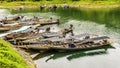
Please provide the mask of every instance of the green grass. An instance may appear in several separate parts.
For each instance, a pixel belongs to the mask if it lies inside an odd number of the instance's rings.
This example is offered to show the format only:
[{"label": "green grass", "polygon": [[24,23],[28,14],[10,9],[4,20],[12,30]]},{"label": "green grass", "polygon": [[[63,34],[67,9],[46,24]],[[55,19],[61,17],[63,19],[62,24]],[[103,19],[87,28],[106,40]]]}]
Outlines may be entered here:
[{"label": "green grass", "polygon": [[12,48],[10,43],[6,42],[5,41],[0,39],[0,68],[30,68],[25,62],[21,56]]},{"label": "green grass", "polygon": [[58,4],[58,5],[66,3],[71,5],[75,5],[73,6],[78,5],[93,5],[93,7],[96,5],[100,6],[103,5],[101,6],[106,5],[104,6],[111,5],[119,5],[120,3],[120,1],[115,0],[111,0],[99,1],[101,0],[97,1],[87,0],[76,1],[72,1],[68,0],[70,1],[66,0],[62,0],[64,1],[58,0],[48,1],[42,0],[44,1],[34,1],[36,2],[30,1],[17,1],[9,2],[3,1],[0,5],[0,7],[5,8],[13,8],[17,6],[22,6],[20,5],[24,6],[22,5],[26,6],[30,6],[28,7],[33,6],[39,6],[44,4],[48,5],[53,4]]}]

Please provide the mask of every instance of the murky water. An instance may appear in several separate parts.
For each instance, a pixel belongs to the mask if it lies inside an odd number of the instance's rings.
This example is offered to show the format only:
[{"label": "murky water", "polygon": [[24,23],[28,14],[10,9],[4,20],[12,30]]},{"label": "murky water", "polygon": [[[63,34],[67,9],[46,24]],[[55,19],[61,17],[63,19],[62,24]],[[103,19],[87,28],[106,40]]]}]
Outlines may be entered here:
[{"label": "murky water", "polygon": [[[39,12],[39,10],[37,10],[30,12],[25,11],[20,12],[20,14],[30,16],[28,17],[33,17],[34,15],[45,18],[49,18],[52,17],[57,19],[58,18],[59,18],[61,23],[60,27],[66,27],[70,25],[68,24],[73,24],[74,26],[74,32],[75,34],[86,33],[96,34],[101,35],[105,35],[110,37],[114,39],[115,41],[115,43],[111,45],[115,48],[108,48],[110,47],[104,48],[93,50],[71,52],[63,53],[54,52],[38,53],[32,53],[31,56],[32,56],[34,61],[37,65],[37,68],[120,68],[120,58],[119,60],[120,54],[120,24],[120,17],[119,12],[120,14],[119,8],[115,9],[103,9],[98,10],[94,9],[95,10],[85,9],[77,9],[71,8],[73,9],[69,9],[65,10],[59,9],[55,12],[48,12],[47,10],[43,12]],[[7,12],[3,12],[4,9],[0,10],[0,13],[3,13],[2,15],[3,16],[10,14],[6,9],[5,11]],[[14,10],[12,13],[16,13]]]}]

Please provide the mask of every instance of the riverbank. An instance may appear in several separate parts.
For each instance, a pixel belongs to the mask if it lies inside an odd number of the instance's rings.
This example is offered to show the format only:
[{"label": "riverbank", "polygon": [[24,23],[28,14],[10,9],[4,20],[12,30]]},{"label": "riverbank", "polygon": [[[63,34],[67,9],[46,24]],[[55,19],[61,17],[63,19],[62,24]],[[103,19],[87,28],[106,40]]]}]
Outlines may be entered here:
[{"label": "riverbank", "polygon": [[24,59],[29,66],[30,64],[30,68],[36,68],[36,65],[33,61],[29,53],[28,54],[25,50],[18,48],[14,48]]},{"label": "riverbank", "polygon": [[59,1],[36,1],[38,2],[34,1],[36,2],[30,1],[18,1],[14,2],[16,1],[12,2],[6,2],[2,1],[4,2],[0,2],[0,8],[8,8],[13,9],[21,7],[30,8],[37,8],[41,5],[44,5],[49,6],[55,4],[59,5],[57,6],[60,7],[64,4],[67,4],[71,7],[86,8],[113,8],[120,7],[120,2],[118,1],[68,1],[64,2],[63,0],[63,2]]},{"label": "riverbank", "polygon": [[12,46],[11,44],[1,39],[0,40],[0,59],[1,57],[0,62],[0,67],[5,68],[22,68],[20,67],[25,68],[35,68],[35,66],[33,62],[32,61],[32,60],[27,53],[19,49],[17,49],[13,47]]}]

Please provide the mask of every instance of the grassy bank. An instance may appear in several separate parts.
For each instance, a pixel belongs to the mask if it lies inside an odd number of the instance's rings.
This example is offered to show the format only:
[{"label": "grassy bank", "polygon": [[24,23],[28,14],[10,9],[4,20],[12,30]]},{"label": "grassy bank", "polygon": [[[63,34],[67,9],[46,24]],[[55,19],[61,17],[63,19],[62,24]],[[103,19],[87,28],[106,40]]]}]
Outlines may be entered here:
[{"label": "grassy bank", "polygon": [[0,39],[0,68],[30,68],[19,54],[12,48],[8,42],[4,42],[6,41]]},{"label": "grassy bank", "polygon": [[101,0],[97,1],[91,1],[93,0],[85,1],[87,0],[83,1],[85,0],[81,1],[83,0],[79,1],[75,1],[63,0],[64,1],[58,0],[48,1],[42,0],[44,1],[33,1],[35,2],[31,1],[16,1],[10,2],[2,1],[0,5],[0,8],[13,8],[19,6],[26,6],[30,8],[31,6],[32,8],[38,6],[45,4],[43,5],[47,4],[45,5],[56,4],[61,5],[62,4],[66,4],[64,3],[71,5],[69,6],[78,7],[84,7],[87,8],[85,7],[90,8],[100,8],[100,7],[104,8],[105,6],[112,7],[116,7],[120,6],[119,3],[120,5],[120,1],[114,0],[100,1]]}]

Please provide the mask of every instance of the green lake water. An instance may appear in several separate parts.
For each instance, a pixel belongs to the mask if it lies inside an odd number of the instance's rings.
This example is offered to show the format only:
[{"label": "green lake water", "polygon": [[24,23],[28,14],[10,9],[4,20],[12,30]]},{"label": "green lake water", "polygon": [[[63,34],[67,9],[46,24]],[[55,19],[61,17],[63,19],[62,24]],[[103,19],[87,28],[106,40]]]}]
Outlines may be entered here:
[{"label": "green lake water", "polygon": [[86,50],[71,52],[60,53],[58,52],[54,52],[38,53],[40,52],[31,53],[31,56],[36,64],[37,64],[37,68],[120,68],[120,47],[120,8],[106,9],[81,9],[73,8],[65,9],[59,8],[55,11],[46,9],[46,10],[41,11],[38,9],[29,9],[20,11],[16,11],[3,9],[0,10],[0,18],[4,17],[9,14],[13,14],[17,13],[31,17],[36,16],[45,18],[49,18],[52,17],[56,19],[59,18],[61,23],[59,27],[68,27],[70,23],[74,25],[74,32],[75,34],[88,33],[101,35],[105,35],[110,37],[115,40],[115,43],[112,44],[112,47],[115,47],[113,48],[108,47],[92,50]]}]

